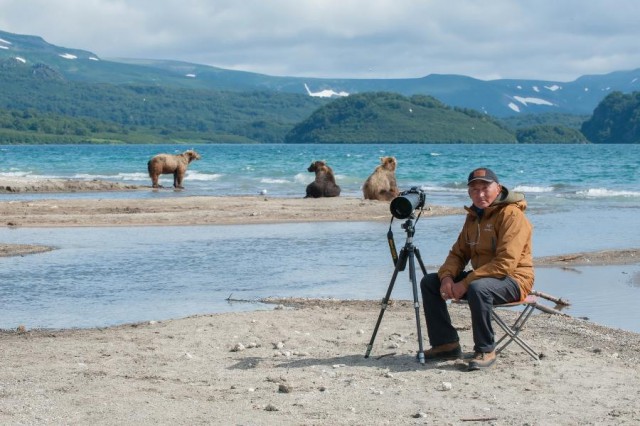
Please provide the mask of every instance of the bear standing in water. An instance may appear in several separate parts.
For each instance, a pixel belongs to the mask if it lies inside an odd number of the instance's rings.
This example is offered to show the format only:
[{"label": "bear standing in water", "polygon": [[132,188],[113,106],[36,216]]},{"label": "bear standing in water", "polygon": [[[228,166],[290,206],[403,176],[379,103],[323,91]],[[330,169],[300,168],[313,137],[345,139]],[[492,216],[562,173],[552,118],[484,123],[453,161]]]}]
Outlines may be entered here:
[{"label": "bear standing in water", "polygon": [[397,163],[395,157],[381,157],[380,160],[381,164],[377,166],[375,170],[368,178],[362,187],[364,198],[374,200],[389,201],[398,196],[400,192],[397,186],[395,174]]},{"label": "bear standing in water", "polygon": [[310,172],[315,172],[315,180],[307,186],[305,198],[336,197],[340,195],[341,188],[336,184],[334,175],[332,169],[323,161],[316,161],[311,163],[311,164],[307,170]]},{"label": "bear standing in water", "polygon": [[199,160],[201,157],[195,150],[189,150],[179,155],[167,154],[159,154],[153,157],[148,163],[148,172],[151,179],[153,188],[159,188],[159,178],[161,174],[173,174],[174,176],[173,186],[176,188],[183,189],[182,183],[189,164],[195,160]]}]

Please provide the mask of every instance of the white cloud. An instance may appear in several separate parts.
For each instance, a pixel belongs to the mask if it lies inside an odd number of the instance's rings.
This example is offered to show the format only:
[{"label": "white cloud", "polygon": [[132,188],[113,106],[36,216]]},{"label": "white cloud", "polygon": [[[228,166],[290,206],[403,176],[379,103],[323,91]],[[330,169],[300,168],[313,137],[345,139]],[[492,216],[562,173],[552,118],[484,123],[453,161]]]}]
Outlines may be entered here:
[{"label": "white cloud", "polygon": [[526,78],[550,81],[570,81],[581,75],[639,68],[640,9],[634,0],[618,0],[613,8],[609,1],[599,0],[539,0],[532,2],[509,0],[444,2],[435,0],[168,0],[0,0],[0,30],[41,36],[51,43],[64,47],[88,50],[103,58],[118,57],[172,59],[269,74],[320,77],[368,78],[419,77],[434,73],[466,75],[483,79],[506,78]]}]

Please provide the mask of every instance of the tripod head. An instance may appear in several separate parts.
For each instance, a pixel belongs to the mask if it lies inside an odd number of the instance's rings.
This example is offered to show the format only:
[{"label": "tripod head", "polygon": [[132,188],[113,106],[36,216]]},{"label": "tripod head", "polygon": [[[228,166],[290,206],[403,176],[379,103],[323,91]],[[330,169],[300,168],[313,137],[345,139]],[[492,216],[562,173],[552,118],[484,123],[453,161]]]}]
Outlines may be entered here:
[{"label": "tripod head", "polygon": [[415,215],[413,213],[401,226],[402,230],[403,228],[407,234],[409,234],[413,235],[415,232],[415,224],[414,219],[416,219]]}]

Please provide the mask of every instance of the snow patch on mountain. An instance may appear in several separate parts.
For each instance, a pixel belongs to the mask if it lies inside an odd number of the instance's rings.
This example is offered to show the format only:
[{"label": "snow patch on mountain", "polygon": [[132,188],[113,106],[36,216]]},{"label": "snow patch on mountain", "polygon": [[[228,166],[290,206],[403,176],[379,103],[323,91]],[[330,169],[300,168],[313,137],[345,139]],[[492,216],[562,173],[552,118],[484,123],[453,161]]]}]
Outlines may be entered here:
[{"label": "snow patch on mountain", "polygon": [[0,45],[0,49],[3,49],[8,50],[9,48],[8,46]]},{"label": "snow patch on mountain", "polygon": [[518,102],[510,102],[507,106],[512,110],[519,113],[522,112],[520,104],[526,107],[531,105],[554,106],[553,103],[541,98],[531,97],[514,96],[511,98]]},{"label": "snow patch on mountain", "polygon": [[555,85],[547,86],[543,86],[547,89],[551,91],[556,91],[562,89],[562,87],[554,84]]},{"label": "snow patch on mountain", "polygon": [[514,96],[514,99],[526,106],[530,104],[552,106],[554,105],[550,102],[543,99],[530,97],[526,97]]},{"label": "snow patch on mountain", "polygon": [[0,39],[0,43],[2,43],[6,44],[11,45],[12,43],[8,41],[1,38]]},{"label": "snow patch on mountain", "polygon": [[59,54],[59,56],[65,59],[77,59],[77,56],[69,53],[65,53],[63,54]]},{"label": "snow patch on mountain", "polygon": [[16,59],[17,61],[22,63],[26,63],[26,59],[25,59],[21,57],[15,57],[15,61]]},{"label": "snow patch on mountain", "polygon": [[317,92],[312,92],[309,88],[307,84],[305,82],[304,86],[309,96],[316,97],[327,97],[340,96],[342,97],[349,96],[349,93],[344,91],[338,92],[333,91],[335,90],[327,89]]}]

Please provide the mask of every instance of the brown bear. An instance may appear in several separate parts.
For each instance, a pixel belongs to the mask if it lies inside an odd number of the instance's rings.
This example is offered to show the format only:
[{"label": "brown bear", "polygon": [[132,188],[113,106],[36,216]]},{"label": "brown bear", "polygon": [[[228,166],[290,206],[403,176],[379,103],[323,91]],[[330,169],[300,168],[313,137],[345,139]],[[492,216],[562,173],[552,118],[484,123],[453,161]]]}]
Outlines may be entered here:
[{"label": "brown bear", "polygon": [[363,194],[365,199],[389,201],[398,196],[400,192],[397,186],[395,174],[397,163],[395,157],[380,157],[381,164],[377,166],[374,172],[368,177],[363,186]]},{"label": "brown bear", "polygon": [[305,198],[312,197],[312,198],[327,197],[336,197],[340,195],[341,188],[336,184],[334,175],[332,169],[323,161],[315,161],[307,168],[308,172],[315,172],[315,180],[306,187],[306,194]]},{"label": "brown bear", "polygon": [[160,174],[173,174],[174,178],[173,187],[183,189],[182,182],[188,166],[192,161],[201,159],[201,157],[195,150],[188,150],[183,153],[178,155],[168,154],[158,154],[148,161],[148,170],[152,183],[153,188],[163,187],[158,183]]}]

